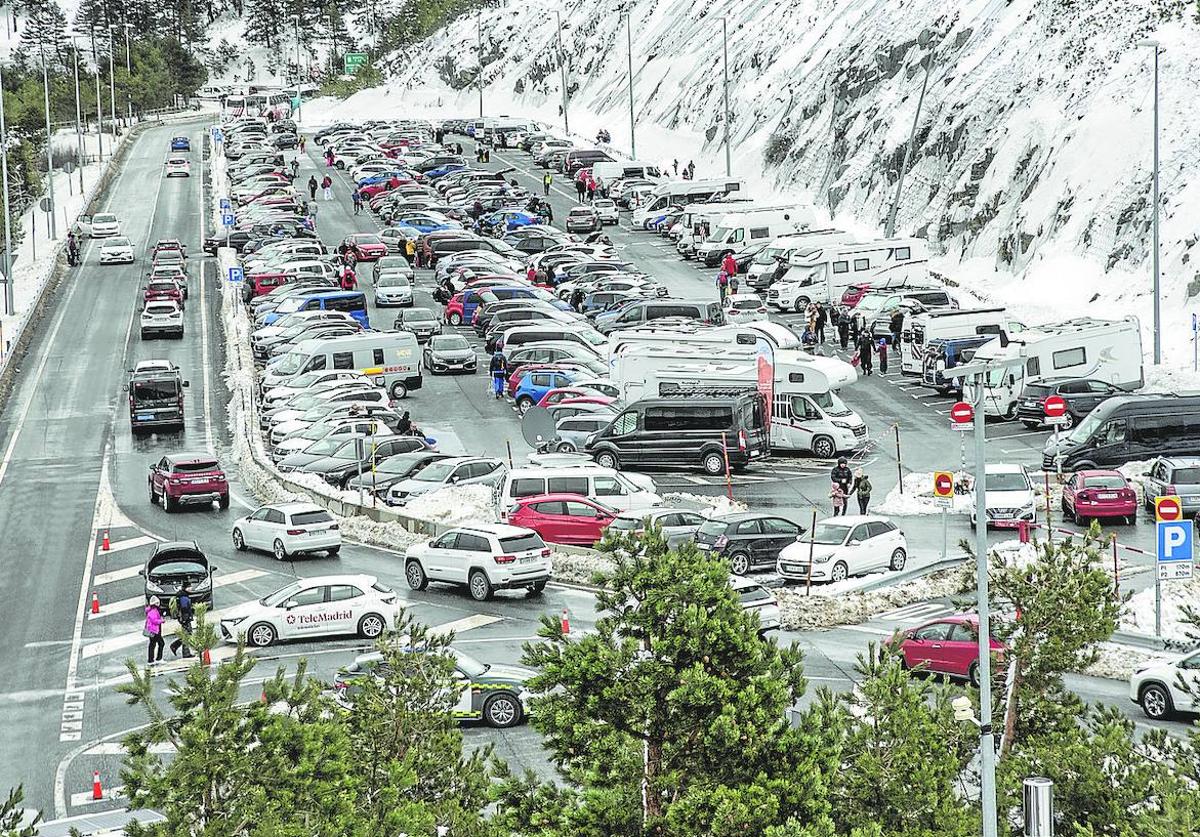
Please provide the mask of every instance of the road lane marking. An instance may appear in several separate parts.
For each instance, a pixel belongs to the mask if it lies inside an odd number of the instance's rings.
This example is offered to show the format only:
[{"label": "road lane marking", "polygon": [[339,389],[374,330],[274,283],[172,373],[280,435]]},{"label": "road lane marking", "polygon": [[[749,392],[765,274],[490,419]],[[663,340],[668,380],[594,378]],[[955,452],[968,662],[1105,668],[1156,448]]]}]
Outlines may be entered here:
[{"label": "road lane marking", "polygon": [[848,630],[882,636],[892,636],[896,631],[879,629],[861,625],[842,625],[836,627],[839,629]]},{"label": "road lane marking", "polygon": [[948,614],[954,612],[944,604],[929,602],[922,602],[898,608],[879,614],[874,618],[897,621],[921,618],[928,618],[936,614]]},{"label": "road lane marking", "polygon": [[137,537],[114,542],[110,542],[109,550],[103,550],[101,545],[96,548],[98,552],[107,553],[113,553],[135,548],[157,542],[158,539],[144,535]]},{"label": "road lane marking", "polygon": [[[92,756],[124,756],[126,753],[124,745],[119,741],[101,742],[89,748],[81,755]],[[149,745],[148,752],[155,754],[171,754],[177,751],[175,745],[169,742],[157,742]]]},{"label": "road lane marking", "polygon": [[142,570],[142,565],[138,564],[109,572],[98,574],[93,580],[93,587],[97,587],[116,582],[136,577]]},{"label": "road lane marking", "polygon": [[[118,613],[128,612],[145,606],[145,597],[142,593],[136,596],[108,603],[102,607],[100,612],[95,614],[88,613],[88,621],[96,621]],[[266,571],[254,569],[247,569],[215,578],[212,585],[213,589],[249,581],[267,575]],[[217,611],[211,611],[214,615]]]},{"label": "road lane marking", "polygon": [[445,634],[452,632],[459,633],[479,628],[496,622],[503,621],[503,617],[485,614],[473,614],[473,615],[435,626],[430,629],[432,633]]},{"label": "road lane marking", "polygon": [[[204,390],[203,403],[203,414],[206,450],[211,454],[215,452],[213,435],[211,403],[211,372],[209,358],[209,339],[208,307],[204,281],[206,260],[200,260],[199,285],[201,308],[202,374]],[[200,222],[203,226],[203,215]]]}]

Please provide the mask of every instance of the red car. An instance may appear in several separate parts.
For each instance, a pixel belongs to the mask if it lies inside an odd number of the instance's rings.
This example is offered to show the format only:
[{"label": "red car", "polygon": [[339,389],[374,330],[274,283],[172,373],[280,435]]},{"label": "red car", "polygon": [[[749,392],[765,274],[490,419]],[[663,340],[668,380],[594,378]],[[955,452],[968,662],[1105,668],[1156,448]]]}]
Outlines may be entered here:
[{"label": "red car", "polygon": [[533,529],[547,542],[591,546],[601,539],[605,530],[617,516],[618,512],[592,499],[576,494],[544,494],[520,498],[505,512],[504,519],[508,524]]},{"label": "red car", "polygon": [[160,300],[168,300],[176,302],[182,310],[184,306],[184,295],[182,289],[177,281],[173,279],[155,279],[148,282],[144,289],[144,303]]},{"label": "red car", "polygon": [[352,250],[359,262],[373,262],[388,254],[388,246],[378,235],[371,233],[357,233],[346,237],[342,243]]},{"label": "red car", "polygon": [[565,369],[592,373],[580,364],[569,361],[562,361],[554,363],[532,363],[520,364],[510,367],[506,391],[510,397],[515,397],[517,388],[523,376],[530,371],[539,370],[558,370]]},{"label": "red car", "polygon": [[853,309],[867,292],[870,290],[870,283],[857,283],[851,285],[844,291],[840,301],[841,305],[848,309]]},{"label": "red car", "polygon": [[230,501],[229,487],[224,472],[215,458],[186,454],[170,454],[151,464],[148,485],[150,503],[157,503],[161,497],[165,511],[173,512],[181,505],[199,504],[208,505],[216,501],[221,509],[228,509]]},{"label": "red car", "polygon": [[577,387],[559,387],[548,390],[539,401],[537,406],[542,407],[546,407],[569,400],[594,397],[597,393],[595,391]]},{"label": "red car", "polygon": [[[907,668],[939,673],[967,679],[974,686],[979,686],[978,669],[978,617],[974,614],[961,614],[941,618],[904,631],[885,641],[889,646],[897,642]],[[992,637],[990,648],[995,656],[1003,657],[1005,646]]]},{"label": "red car", "polygon": [[1064,486],[1061,503],[1063,514],[1070,517],[1077,523],[1081,524],[1090,519],[1107,518],[1122,518],[1131,525],[1136,521],[1138,501],[1137,494],[1125,477],[1115,470],[1084,470],[1075,472]]}]

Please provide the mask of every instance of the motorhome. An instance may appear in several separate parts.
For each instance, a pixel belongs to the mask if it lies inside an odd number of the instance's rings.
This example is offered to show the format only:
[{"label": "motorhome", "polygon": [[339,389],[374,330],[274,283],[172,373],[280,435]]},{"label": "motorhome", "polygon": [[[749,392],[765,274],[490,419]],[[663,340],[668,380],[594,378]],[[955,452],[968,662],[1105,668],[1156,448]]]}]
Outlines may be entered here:
[{"label": "motorhome", "polygon": [[607,184],[617,179],[640,178],[640,179],[657,180],[662,176],[660,168],[656,164],[634,160],[618,160],[616,161],[602,161],[595,163],[592,167],[592,176],[602,183]]},{"label": "motorhome", "polygon": [[909,375],[922,375],[927,345],[934,340],[985,335],[1015,334],[1023,330],[1024,326],[1009,316],[1004,307],[986,307],[988,308],[948,309],[924,312],[907,319],[902,331],[899,349],[902,372]]},{"label": "motorhome", "polygon": [[754,206],[746,208],[736,208],[720,219],[706,240],[696,247],[696,257],[710,267],[718,265],[727,253],[732,253],[737,256],[745,252],[750,246],[763,245],[783,234],[798,232],[812,227],[817,221],[811,206],[794,205]]},{"label": "motorhome", "polygon": [[757,290],[767,289],[774,280],[776,273],[781,270],[786,272],[791,254],[798,249],[840,244],[852,242],[853,238],[848,232],[827,228],[785,234],[774,239],[754,257],[747,270],[745,284]]},{"label": "motorhome", "polygon": [[769,399],[770,444],[773,450],[806,453],[829,459],[839,452],[858,449],[868,442],[868,429],[862,418],[842,402],[835,391],[858,378],[853,366],[839,359],[817,356],[793,350],[775,351],[770,367],[756,351],[740,346],[678,346],[622,352],[611,364],[611,380],[619,388],[623,402],[687,393],[693,390],[757,390]]},{"label": "motorhome", "polygon": [[682,206],[693,203],[713,200],[717,196],[724,196],[740,192],[742,184],[739,180],[723,179],[685,180],[672,180],[659,183],[632,213],[630,223],[634,229],[644,229],[646,221],[662,213],[661,211],[672,205]]},{"label": "motorhome", "polygon": [[[1144,372],[1140,324],[1135,316],[1113,321],[1081,318],[1030,329],[1010,337],[1000,336],[979,347],[972,356],[972,363],[1020,361],[1019,365],[992,369],[983,385],[985,415],[1009,417],[1015,416],[1017,402],[1025,383],[1052,377],[1082,377],[1105,381],[1131,391],[1141,388],[1144,382]],[[978,400],[973,381],[963,385],[964,397],[976,404]]]},{"label": "motorhome", "polygon": [[668,235],[677,242],[677,250],[684,259],[691,258],[695,253],[696,247],[707,239],[720,218],[742,206],[752,205],[752,199],[739,197],[712,201],[693,203],[684,206],[682,213]]},{"label": "motorhome", "polygon": [[928,250],[925,240],[914,238],[896,238],[857,243],[831,244],[822,243],[797,249],[790,255],[788,272],[768,290],[768,304],[781,310],[800,310],[813,301],[827,304],[839,300],[845,288],[852,284],[901,275],[915,281],[928,279]]}]

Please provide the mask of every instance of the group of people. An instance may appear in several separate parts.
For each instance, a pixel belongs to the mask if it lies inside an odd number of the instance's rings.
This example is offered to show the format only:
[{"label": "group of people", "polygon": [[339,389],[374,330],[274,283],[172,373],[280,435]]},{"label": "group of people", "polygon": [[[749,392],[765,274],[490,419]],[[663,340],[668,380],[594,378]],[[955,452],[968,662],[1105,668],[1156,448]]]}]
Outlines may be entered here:
[{"label": "group of people", "polygon": [[861,467],[854,472],[848,467],[848,460],[844,456],[839,458],[831,473],[831,482],[830,496],[834,517],[847,514],[848,498],[853,495],[857,500],[860,515],[866,515],[873,488],[869,478]]},{"label": "group of people", "polygon": [[590,171],[586,170],[576,177],[575,184],[579,202],[582,203],[585,199],[589,202],[594,201],[597,195],[604,198],[608,197],[608,186],[599,178],[595,178]]},{"label": "group of people", "polygon": [[[147,664],[161,662],[165,645],[163,630],[165,619],[161,598],[152,595],[145,609],[145,618],[143,634],[148,640]],[[183,657],[191,657],[192,653],[184,637],[192,632],[195,614],[193,603],[185,586],[176,598],[172,599],[171,615],[176,618],[183,633],[171,643],[170,648],[173,655],[178,656],[182,650]]]},{"label": "group of people", "polygon": [[[695,166],[694,161],[690,161],[687,165],[683,167],[682,174],[682,179],[689,180],[694,178],[695,170]],[[676,158],[672,164],[674,172],[676,176],[680,176],[680,166],[679,162]]]},{"label": "group of people", "polygon": [[318,185],[315,175],[311,175],[307,183],[307,187],[312,201],[316,201],[316,193],[319,187],[321,189],[323,200],[327,201],[332,200],[332,178],[326,173]]}]

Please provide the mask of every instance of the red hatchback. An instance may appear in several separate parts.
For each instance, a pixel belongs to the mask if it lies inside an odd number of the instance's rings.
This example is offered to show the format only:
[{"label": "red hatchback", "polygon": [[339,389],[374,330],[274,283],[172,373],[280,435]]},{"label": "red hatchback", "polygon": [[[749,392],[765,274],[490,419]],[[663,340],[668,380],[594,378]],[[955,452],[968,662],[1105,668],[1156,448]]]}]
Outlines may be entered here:
[{"label": "red hatchback", "polygon": [[605,530],[617,515],[617,511],[589,498],[575,494],[544,494],[520,498],[505,511],[504,518],[508,524],[534,530],[547,542],[591,546],[601,539]]},{"label": "red hatchback", "polygon": [[[897,641],[907,668],[934,672],[968,679],[972,685],[979,686],[978,667],[978,617],[974,614],[962,614],[940,618],[900,633],[885,642],[890,645]],[[991,638],[991,648],[995,656],[1002,657],[1006,647],[993,638]]]},{"label": "red hatchback", "polygon": [[155,279],[148,282],[144,289],[144,304],[153,301],[166,300],[175,301],[183,310],[184,304],[184,297],[183,290],[175,279]]},{"label": "red hatchback", "polygon": [[1063,515],[1071,517],[1078,525],[1095,518],[1123,518],[1129,524],[1135,523],[1138,503],[1137,493],[1123,475],[1114,470],[1082,470],[1074,473],[1069,481],[1064,485],[1061,503]]},{"label": "red hatchback", "polygon": [[346,237],[342,242],[353,251],[358,261],[363,262],[375,261],[388,254],[388,246],[378,235],[371,233],[357,233]]}]

